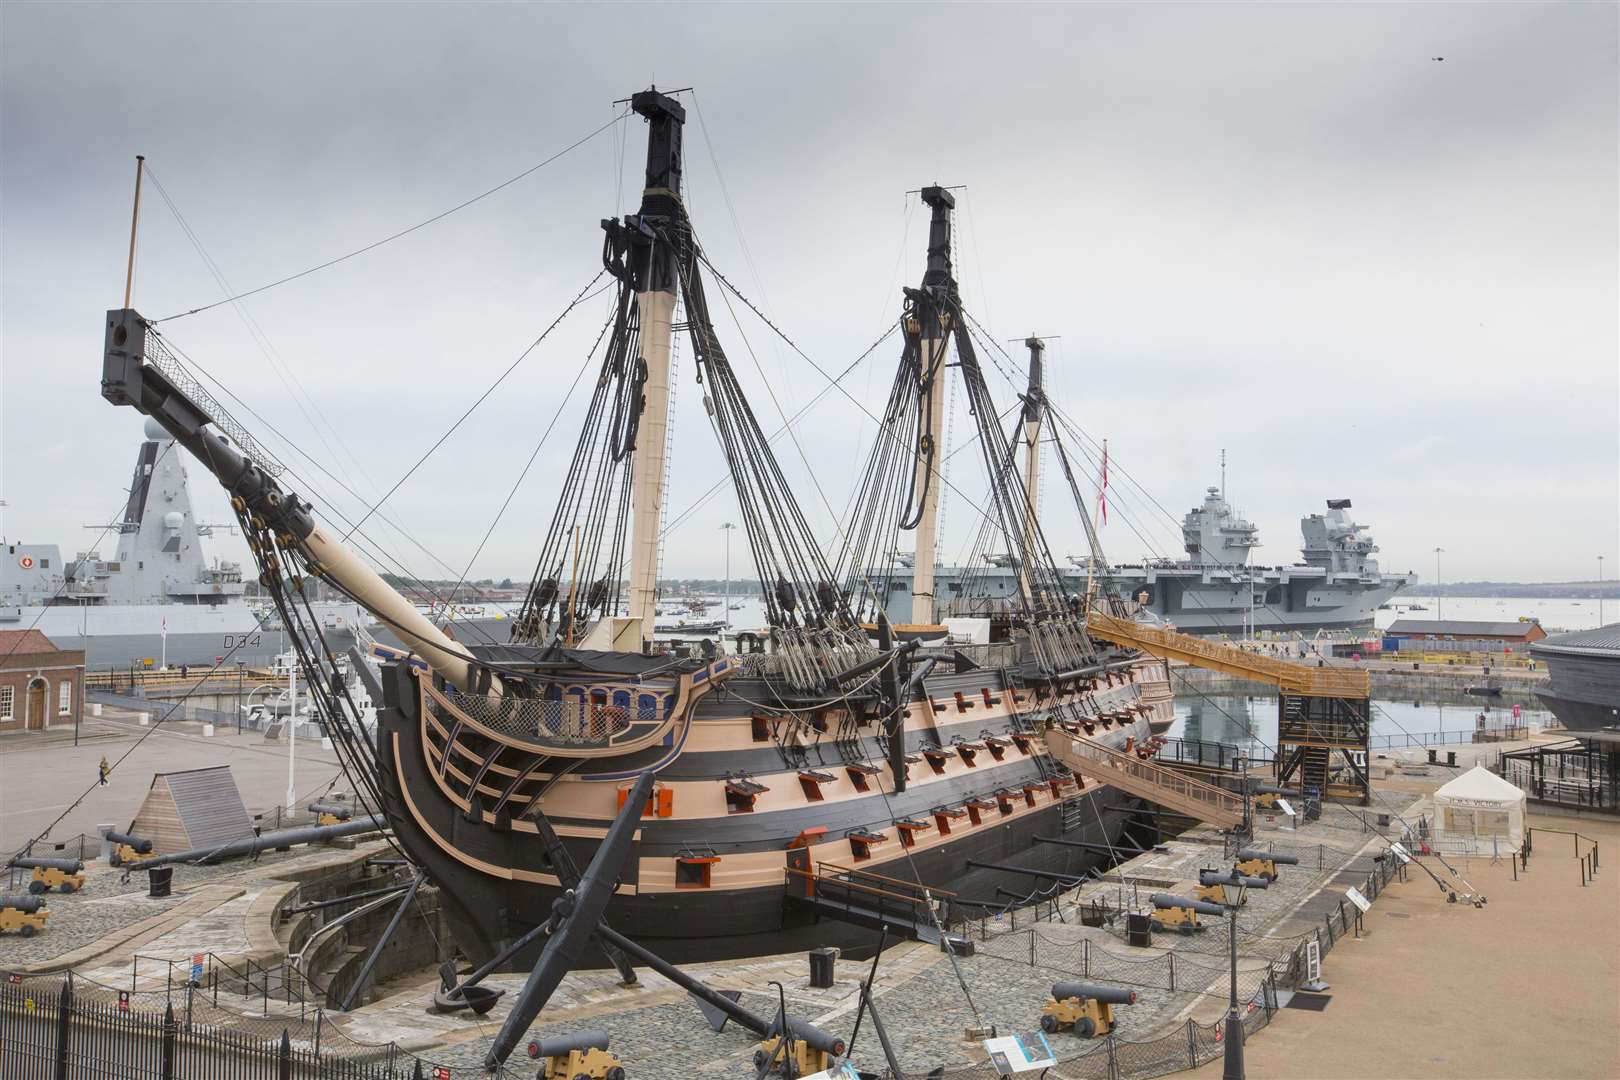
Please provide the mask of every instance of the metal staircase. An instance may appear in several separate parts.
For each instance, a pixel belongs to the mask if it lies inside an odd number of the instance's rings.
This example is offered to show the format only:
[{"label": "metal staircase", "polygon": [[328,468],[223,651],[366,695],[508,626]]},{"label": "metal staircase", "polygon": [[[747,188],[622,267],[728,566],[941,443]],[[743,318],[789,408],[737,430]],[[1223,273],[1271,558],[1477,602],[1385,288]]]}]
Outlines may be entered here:
[{"label": "metal staircase", "polygon": [[1095,611],[1087,616],[1087,629],[1093,636],[1170,660],[1279,687],[1279,729],[1275,775],[1279,786],[1299,788],[1303,795],[1347,799],[1367,805],[1371,796],[1367,765],[1370,736],[1370,677],[1365,670],[1309,666],[1252,653],[1230,646]]}]

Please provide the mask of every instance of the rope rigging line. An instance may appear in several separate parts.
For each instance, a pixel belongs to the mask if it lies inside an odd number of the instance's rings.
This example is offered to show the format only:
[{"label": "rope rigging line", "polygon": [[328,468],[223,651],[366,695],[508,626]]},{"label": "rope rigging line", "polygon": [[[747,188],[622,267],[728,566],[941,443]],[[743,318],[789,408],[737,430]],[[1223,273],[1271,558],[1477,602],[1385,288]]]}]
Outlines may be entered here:
[{"label": "rope rigging line", "polygon": [[509,365],[406,472],[359,520],[344,536],[344,540],[382,506],[501,384],[557,327],[578,305],[588,299],[594,286],[607,271],[605,267],[595,274],[591,280],[544,331],[519,354]]},{"label": "rope rigging line", "polygon": [[[336,501],[315,482],[313,477],[288,467],[286,474],[298,480],[305,494],[322,502],[327,515],[350,527],[349,543],[378,566],[391,566],[398,576],[410,582],[421,592],[448,608],[450,602],[424,579],[417,575],[399,558],[388,551],[379,541],[357,525],[345,514]],[[280,431],[261,414],[171,340],[164,338],[168,348],[185,359],[191,371],[212,384],[285,445],[357,502],[366,505],[366,500],[336,476],[319,461]],[[380,511],[376,518],[392,528],[431,560],[447,571],[454,572],[454,568],[420,542],[404,527]],[[485,633],[489,643],[497,643]]]},{"label": "rope rigging line", "polygon": [[152,321],[156,323],[167,322],[208,311],[221,305],[246,298],[326,269],[371,251],[442,220],[485,199],[518,182],[587,143],[625,118],[630,112],[626,109],[601,126],[538,163],[485,191],[426,219],[345,254],[260,286],[217,301]]}]

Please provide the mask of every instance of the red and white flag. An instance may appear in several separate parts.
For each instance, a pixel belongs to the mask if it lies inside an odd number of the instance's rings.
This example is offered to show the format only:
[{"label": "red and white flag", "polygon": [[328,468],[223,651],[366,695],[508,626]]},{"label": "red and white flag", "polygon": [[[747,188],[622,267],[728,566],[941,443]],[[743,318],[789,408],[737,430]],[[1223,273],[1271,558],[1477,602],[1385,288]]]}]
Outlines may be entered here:
[{"label": "red and white flag", "polygon": [[1101,480],[1098,499],[1098,516],[1102,525],[1106,525],[1108,520],[1107,506],[1108,472],[1108,454],[1106,438],[1103,443],[1101,465]]}]

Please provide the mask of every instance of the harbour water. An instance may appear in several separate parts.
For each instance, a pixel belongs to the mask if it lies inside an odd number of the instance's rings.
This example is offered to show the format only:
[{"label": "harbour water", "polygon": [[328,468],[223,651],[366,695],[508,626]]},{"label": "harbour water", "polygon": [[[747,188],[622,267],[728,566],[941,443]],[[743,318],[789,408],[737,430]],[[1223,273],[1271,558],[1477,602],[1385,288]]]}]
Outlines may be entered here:
[{"label": "harbour water", "polygon": [[[1257,755],[1272,756],[1277,734],[1277,698],[1270,695],[1202,694],[1178,685],[1175,704],[1176,721],[1169,731],[1169,736],[1239,745]],[[1490,724],[1510,723],[1512,705],[1454,698],[1446,702],[1402,700],[1374,697],[1371,732],[1375,749],[1404,744],[1407,738],[1440,732],[1451,733],[1452,740],[1465,739],[1482,713]],[[1556,719],[1545,709],[1521,705],[1517,723],[1546,728]]]},{"label": "harbour water", "polygon": [[[1404,592],[1399,594],[1391,609],[1376,611],[1375,625],[1385,629],[1397,619],[1511,622],[1524,618],[1538,619],[1547,632],[1590,629],[1620,619],[1620,600],[1550,598],[1444,597]],[[1412,605],[1420,605],[1424,610],[1412,610]]]}]

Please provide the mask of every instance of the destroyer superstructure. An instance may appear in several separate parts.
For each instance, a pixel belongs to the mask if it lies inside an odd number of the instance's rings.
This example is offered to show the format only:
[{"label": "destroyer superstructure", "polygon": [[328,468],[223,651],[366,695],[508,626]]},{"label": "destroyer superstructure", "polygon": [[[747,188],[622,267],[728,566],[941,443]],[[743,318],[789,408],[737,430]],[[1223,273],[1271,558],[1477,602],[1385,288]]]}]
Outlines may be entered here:
[{"label": "destroyer superstructure", "polygon": [[[223,559],[208,560],[203,541],[212,536],[213,526],[196,518],[188,485],[184,454],[156,421],[148,420],[138,449],[126,504],[117,520],[97,533],[115,546],[109,559],[97,548],[64,558],[58,545],[6,542],[0,568],[0,628],[36,628],[64,649],[84,650],[90,670],[130,666],[211,665],[222,657],[252,665],[264,664],[288,646],[280,635],[262,630],[260,619],[246,598],[241,564]],[[331,631],[341,634],[361,612],[354,604],[325,604],[321,616]]]}]

